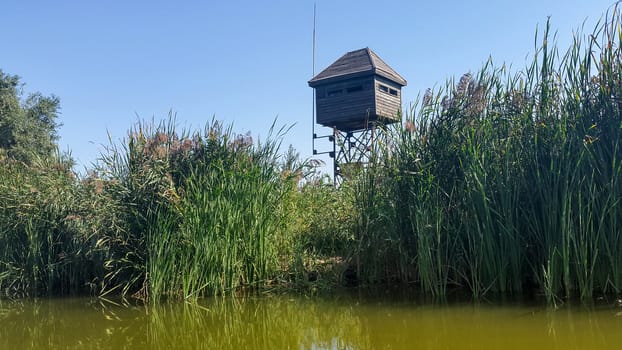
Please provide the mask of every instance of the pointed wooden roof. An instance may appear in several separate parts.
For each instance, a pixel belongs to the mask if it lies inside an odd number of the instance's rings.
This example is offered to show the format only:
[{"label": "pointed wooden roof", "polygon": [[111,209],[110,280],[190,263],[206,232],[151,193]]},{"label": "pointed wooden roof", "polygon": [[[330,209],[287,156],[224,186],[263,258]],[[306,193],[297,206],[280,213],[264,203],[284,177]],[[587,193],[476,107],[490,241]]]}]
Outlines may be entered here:
[{"label": "pointed wooden roof", "polygon": [[359,50],[348,52],[314,77],[308,82],[311,87],[317,86],[321,83],[325,83],[330,80],[369,74],[376,74],[388,79],[402,86],[407,84],[406,80],[402,77],[379,57],[374,51],[367,47]]}]

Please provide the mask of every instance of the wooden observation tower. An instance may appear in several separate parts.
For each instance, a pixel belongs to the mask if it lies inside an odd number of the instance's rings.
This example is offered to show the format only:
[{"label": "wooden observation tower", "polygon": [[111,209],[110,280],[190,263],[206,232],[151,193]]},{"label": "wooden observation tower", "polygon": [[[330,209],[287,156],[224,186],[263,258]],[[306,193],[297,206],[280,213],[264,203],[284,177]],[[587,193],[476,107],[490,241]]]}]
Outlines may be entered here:
[{"label": "wooden observation tower", "polygon": [[313,154],[328,154],[333,159],[335,184],[348,176],[347,166],[352,169],[367,167],[372,149],[382,133],[382,126],[401,121],[401,87],[406,86],[406,80],[402,77],[369,48],[364,48],[359,50],[348,52],[318,74],[308,82],[309,86],[315,89],[315,119],[318,124],[332,129],[332,134],[323,137],[313,133],[313,139],[328,138],[332,145],[332,151],[318,152],[314,146]]}]

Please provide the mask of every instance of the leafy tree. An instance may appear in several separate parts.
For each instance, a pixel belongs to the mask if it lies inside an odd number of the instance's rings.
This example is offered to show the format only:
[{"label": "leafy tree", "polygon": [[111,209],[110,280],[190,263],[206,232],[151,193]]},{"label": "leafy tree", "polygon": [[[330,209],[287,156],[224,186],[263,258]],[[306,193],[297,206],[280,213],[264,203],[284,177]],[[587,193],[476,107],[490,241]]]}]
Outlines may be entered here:
[{"label": "leafy tree", "polygon": [[19,76],[6,74],[0,69],[0,155],[4,154],[10,158],[27,163],[38,157],[49,157],[56,148],[56,141],[58,140],[57,129],[59,125],[56,121],[60,106],[58,96],[43,96],[40,92],[33,93],[24,98]]}]

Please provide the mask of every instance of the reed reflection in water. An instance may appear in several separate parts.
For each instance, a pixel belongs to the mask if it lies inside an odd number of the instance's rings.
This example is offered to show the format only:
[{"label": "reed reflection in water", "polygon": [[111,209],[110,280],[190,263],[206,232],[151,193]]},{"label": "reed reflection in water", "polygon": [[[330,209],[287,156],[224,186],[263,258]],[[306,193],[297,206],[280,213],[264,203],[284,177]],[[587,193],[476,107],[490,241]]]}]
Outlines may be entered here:
[{"label": "reed reflection in water", "polygon": [[78,299],[56,299],[0,301],[0,349],[301,349],[447,349],[466,348],[489,349],[618,349],[622,347],[622,310],[615,305],[586,308],[579,306],[553,310],[542,306],[517,303],[491,304],[454,303],[438,305],[403,299],[351,296],[316,297],[282,296],[205,299],[200,304],[164,303],[154,306],[129,305],[100,300]]}]

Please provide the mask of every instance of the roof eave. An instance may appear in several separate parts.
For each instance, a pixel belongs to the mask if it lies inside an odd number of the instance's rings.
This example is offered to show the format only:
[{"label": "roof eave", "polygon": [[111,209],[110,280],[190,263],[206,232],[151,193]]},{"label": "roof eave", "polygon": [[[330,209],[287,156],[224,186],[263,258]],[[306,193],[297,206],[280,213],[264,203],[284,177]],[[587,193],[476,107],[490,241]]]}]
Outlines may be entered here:
[{"label": "roof eave", "polygon": [[396,77],[391,74],[380,70],[377,70],[375,74],[385,78],[396,83],[401,86],[405,86],[407,85],[407,81],[403,78],[401,76],[397,77],[400,79],[396,79]]},{"label": "roof eave", "polygon": [[380,70],[372,71],[367,70],[353,73],[345,75],[336,75],[316,80],[312,79],[307,82],[310,87],[315,87],[346,79],[348,79],[360,77],[377,75],[394,82],[401,86],[407,86],[407,81],[400,77],[398,77],[402,79],[397,79],[393,75],[384,72]]},{"label": "roof eave", "polygon": [[309,87],[314,87],[331,83],[335,81],[360,77],[369,76],[376,74],[376,73],[370,70],[366,70],[343,75],[335,75],[327,77],[320,79],[311,79],[308,83]]}]

